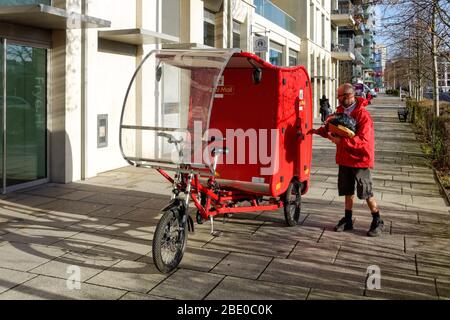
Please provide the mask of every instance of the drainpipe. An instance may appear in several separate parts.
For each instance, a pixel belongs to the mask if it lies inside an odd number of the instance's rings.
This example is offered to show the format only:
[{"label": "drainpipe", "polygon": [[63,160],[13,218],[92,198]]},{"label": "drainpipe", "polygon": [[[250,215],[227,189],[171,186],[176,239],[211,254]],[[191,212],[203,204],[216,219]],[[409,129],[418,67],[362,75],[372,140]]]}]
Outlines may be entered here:
[{"label": "drainpipe", "polygon": [[[87,158],[87,133],[86,131],[88,127],[87,122],[87,104],[87,85],[88,81],[87,74],[87,48],[86,44],[87,38],[87,29],[81,25],[81,88],[81,151],[81,180],[87,180],[87,164],[86,166]],[[86,16],[87,10],[87,0],[81,0],[81,14]]]},{"label": "drainpipe", "polygon": [[7,103],[6,99],[7,95],[6,84],[7,79],[6,78],[6,70],[7,64],[6,66],[7,54],[7,40],[3,38],[3,59],[2,63],[3,73],[3,93],[2,91],[3,99],[3,129],[2,127],[3,135],[3,143],[2,176],[2,193],[6,195],[6,138],[6,111]]},{"label": "drainpipe", "polygon": [[227,39],[228,45],[227,47],[229,48],[233,48],[233,24],[232,5],[232,1],[234,0],[227,0],[228,10],[227,18],[228,30],[228,35]]}]

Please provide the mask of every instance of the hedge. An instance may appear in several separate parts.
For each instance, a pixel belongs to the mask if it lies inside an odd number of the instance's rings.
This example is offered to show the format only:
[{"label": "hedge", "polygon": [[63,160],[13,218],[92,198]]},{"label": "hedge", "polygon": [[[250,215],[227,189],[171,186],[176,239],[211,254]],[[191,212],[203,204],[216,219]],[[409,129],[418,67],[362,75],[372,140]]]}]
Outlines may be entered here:
[{"label": "hedge", "polygon": [[429,100],[418,102],[408,99],[406,106],[408,110],[409,119],[415,126],[418,132],[424,136],[426,140],[430,145],[432,149],[434,159],[439,168],[446,169],[450,167],[450,103],[441,103],[440,110],[440,117],[436,118],[433,111],[433,101]]}]

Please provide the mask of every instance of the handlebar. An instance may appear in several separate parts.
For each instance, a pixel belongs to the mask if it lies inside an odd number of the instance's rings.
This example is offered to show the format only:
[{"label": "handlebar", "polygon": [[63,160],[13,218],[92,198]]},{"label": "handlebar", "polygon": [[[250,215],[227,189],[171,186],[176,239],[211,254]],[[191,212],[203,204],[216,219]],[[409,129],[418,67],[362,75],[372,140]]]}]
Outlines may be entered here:
[{"label": "handlebar", "polygon": [[161,132],[159,132],[158,131],[157,136],[167,138],[169,143],[174,144],[179,144],[184,141],[182,137],[178,140],[172,135],[167,133]]}]

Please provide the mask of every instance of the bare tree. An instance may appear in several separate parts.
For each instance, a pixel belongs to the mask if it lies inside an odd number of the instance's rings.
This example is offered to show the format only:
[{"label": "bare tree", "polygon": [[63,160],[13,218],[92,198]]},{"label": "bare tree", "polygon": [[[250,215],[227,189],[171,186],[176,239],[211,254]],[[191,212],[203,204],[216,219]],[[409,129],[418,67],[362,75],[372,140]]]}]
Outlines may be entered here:
[{"label": "bare tree", "polygon": [[414,88],[414,96],[417,100],[421,100],[424,87],[426,81],[432,83],[433,91],[434,111],[437,117],[439,114],[438,59],[449,59],[449,46],[450,42],[449,23],[449,0],[385,0],[381,1],[385,11],[382,20],[382,27],[383,33],[387,38],[392,51],[397,59],[409,59],[409,69],[410,90]]}]

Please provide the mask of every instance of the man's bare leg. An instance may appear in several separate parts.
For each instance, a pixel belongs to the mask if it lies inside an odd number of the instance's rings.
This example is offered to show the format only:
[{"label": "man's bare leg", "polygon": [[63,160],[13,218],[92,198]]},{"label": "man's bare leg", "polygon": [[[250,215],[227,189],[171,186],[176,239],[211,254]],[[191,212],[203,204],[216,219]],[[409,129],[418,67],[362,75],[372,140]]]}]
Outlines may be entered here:
[{"label": "man's bare leg", "polygon": [[355,197],[354,195],[352,196],[345,196],[345,210],[347,210],[352,211]]},{"label": "man's bare leg", "polygon": [[370,229],[367,234],[368,236],[373,237],[377,237],[381,235],[384,228],[384,223],[380,216],[379,209],[374,197],[370,198],[366,200],[368,206],[371,211],[371,212],[373,219]]},{"label": "man's bare leg", "polygon": [[378,206],[374,197],[372,197],[366,200],[368,206],[371,211],[371,213],[375,213],[379,212],[379,210]]}]

